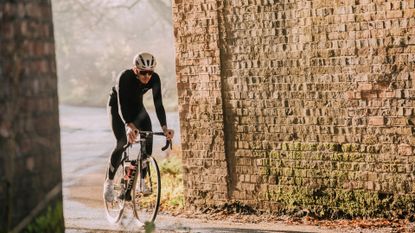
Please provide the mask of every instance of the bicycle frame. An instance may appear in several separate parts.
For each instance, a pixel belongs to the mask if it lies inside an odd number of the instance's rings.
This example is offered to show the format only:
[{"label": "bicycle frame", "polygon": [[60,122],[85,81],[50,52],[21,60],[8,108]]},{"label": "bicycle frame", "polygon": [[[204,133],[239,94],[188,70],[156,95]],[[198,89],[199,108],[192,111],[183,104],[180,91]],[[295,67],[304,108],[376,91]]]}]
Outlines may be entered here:
[{"label": "bicycle frame", "polygon": [[[125,169],[123,162],[128,161],[126,162],[131,162],[131,163],[135,161],[136,165],[135,166],[139,168],[138,174],[142,175],[143,171],[143,163],[145,159],[149,159],[147,158],[149,157],[143,158],[143,154],[147,156],[146,145],[148,137],[148,136],[152,135],[165,136],[164,133],[160,132],[142,131],[139,132],[140,135],[140,139],[136,142],[140,143],[140,153],[138,153],[137,158],[136,160],[129,160],[129,155],[125,150],[124,153],[125,157],[121,160],[121,164],[119,165],[123,164],[123,169]],[[137,177],[136,175],[137,173],[137,169],[134,169],[136,170],[132,173],[130,178],[128,182],[126,192],[129,192],[133,186],[133,184],[138,181],[136,181]],[[172,144],[170,140],[166,140],[166,144],[163,148],[162,146],[162,151],[165,151],[168,147],[172,148]],[[124,146],[124,149],[129,149],[127,148],[131,146],[134,144],[128,143]],[[148,174],[143,175],[149,175],[150,181],[151,183],[151,177],[150,170],[147,170]],[[140,178],[140,184],[138,185],[141,185],[141,180]]]}]

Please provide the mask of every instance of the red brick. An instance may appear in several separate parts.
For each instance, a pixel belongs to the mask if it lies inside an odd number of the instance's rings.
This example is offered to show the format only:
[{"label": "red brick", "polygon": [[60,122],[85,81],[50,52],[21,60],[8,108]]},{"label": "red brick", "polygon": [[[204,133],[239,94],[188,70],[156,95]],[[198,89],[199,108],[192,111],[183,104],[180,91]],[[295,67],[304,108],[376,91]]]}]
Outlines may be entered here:
[{"label": "red brick", "polygon": [[401,10],[393,10],[391,11],[387,11],[386,13],[386,17],[389,19],[398,18],[402,17],[403,13],[403,11]]},{"label": "red brick", "polygon": [[349,91],[345,93],[346,100],[347,99],[354,99],[355,97],[354,92],[353,91]]},{"label": "red brick", "polygon": [[407,144],[400,144],[398,147],[398,154],[401,155],[408,156],[413,155],[413,149],[411,145]]},{"label": "red brick", "polygon": [[385,124],[385,118],[381,116],[377,116],[379,117],[369,117],[369,125],[376,126],[381,126]]},{"label": "red brick", "polygon": [[367,91],[369,91],[373,89],[373,85],[370,83],[359,83],[358,86],[358,90]]},{"label": "red brick", "polygon": [[395,92],[391,91],[384,91],[386,92],[381,92],[379,95],[380,98],[391,98],[395,97]]}]

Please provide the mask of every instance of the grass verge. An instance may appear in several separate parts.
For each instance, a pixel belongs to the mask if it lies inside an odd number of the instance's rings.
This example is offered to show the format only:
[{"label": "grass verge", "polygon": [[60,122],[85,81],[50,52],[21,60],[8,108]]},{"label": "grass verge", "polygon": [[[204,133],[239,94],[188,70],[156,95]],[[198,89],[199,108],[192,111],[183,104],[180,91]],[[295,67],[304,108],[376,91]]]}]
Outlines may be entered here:
[{"label": "grass verge", "polygon": [[161,176],[161,182],[162,186],[161,193],[161,203],[160,210],[164,212],[174,213],[181,212],[184,208],[184,196],[183,192],[184,190],[183,185],[182,162],[180,150],[174,149],[169,156],[161,160],[160,160],[159,164]]}]

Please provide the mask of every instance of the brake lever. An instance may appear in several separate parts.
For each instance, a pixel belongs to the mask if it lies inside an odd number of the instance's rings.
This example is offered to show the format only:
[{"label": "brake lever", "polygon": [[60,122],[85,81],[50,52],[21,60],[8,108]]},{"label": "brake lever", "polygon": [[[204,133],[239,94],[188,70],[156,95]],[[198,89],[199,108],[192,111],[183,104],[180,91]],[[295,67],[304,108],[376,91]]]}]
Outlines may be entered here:
[{"label": "brake lever", "polygon": [[171,140],[166,139],[166,145],[160,149],[162,149],[162,151],[165,151],[169,146],[171,150],[172,149],[172,145]]}]

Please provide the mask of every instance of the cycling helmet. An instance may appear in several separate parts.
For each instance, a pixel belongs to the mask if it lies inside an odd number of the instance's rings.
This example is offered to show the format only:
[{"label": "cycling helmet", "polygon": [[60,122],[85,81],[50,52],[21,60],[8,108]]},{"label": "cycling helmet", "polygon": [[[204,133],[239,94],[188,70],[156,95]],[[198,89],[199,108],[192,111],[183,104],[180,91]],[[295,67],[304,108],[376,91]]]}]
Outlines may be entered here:
[{"label": "cycling helmet", "polygon": [[141,70],[149,70],[153,71],[156,65],[156,61],[153,55],[152,55],[148,53],[140,53],[142,54],[137,54],[134,58],[134,62],[135,66]]}]

